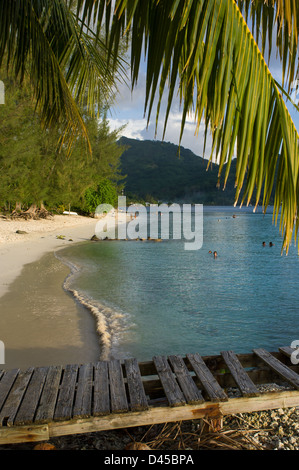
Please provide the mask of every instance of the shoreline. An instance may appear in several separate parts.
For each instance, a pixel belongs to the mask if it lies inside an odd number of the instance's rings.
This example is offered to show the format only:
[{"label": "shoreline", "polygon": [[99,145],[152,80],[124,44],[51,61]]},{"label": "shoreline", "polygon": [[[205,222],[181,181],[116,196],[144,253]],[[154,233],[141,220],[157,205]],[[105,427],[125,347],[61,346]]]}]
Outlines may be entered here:
[{"label": "shoreline", "polygon": [[[99,360],[101,352],[101,345],[96,327],[96,320],[87,307],[78,301],[73,294],[64,288],[66,280],[71,274],[71,269],[57,254],[62,250],[91,240],[95,233],[96,225],[99,219],[88,217],[63,215],[43,220],[0,220],[0,324],[1,340],[5,345],[5,363],[1,368],[8,369],[16,367],[22,369],[32,366],[43,366],[76,362],[81,363]],[[115,214],[108,215],[107,223],[115,223]],[[17,229],[27,233],[16,234]],[[64,235],[64,239],[56,238]]]},{"label": "shoreline", "polygon": [[[35,220],[0,220],[0,298],[8,291],[11,284],[21,273],[25,265],[35,262],[42,258],[45,254],[59,250],[71,244],[90,240],[95,231],[97,220],[92,218],[79,216],[67,216],[55,216],[51,219]],[[17,230],[25,231],[25,234],[16,234]],[[59,239],[58,236],[64,236],[66,239]]]},{"label": "shoreline", "polygon": [[[0,299],[9,289],[9,285],[20,275],[22,270],[25,265],[38,261],[41,257],[50,252],[55,252],[71,245],[83,242],[90,241],[95,234],[95,229],[99,219],[95,218],[75,215],[56,215],[49,219],[31,220],[13,220],[0,218]],[[128,220],[116,211],[106,216],[107,228],[108,232],[110,228],[110,224],[115,224],[115,220],[120,224],[126,223]],[[17,233],[18,230],[27,233]],[[56,238],[63,236],[65,239]]]}]

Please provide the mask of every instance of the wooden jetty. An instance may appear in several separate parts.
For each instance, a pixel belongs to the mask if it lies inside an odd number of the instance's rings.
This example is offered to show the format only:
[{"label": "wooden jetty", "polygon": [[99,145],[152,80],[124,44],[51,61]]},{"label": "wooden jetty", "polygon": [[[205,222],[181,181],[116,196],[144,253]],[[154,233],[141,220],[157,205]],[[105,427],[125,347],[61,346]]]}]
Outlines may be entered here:
[{"label": "wooden jetty", "polygon": [[[136,359],[103,361],[92,364],[40,367],[33,368],[23,371],[17,369],[0,371],[0,444],[48,440],[53,437],[169,422],[206,418],[217,419],[230,414],[299,406],[299,366],[293,364],[291,360],[292,348],[283,346],[276,352],[268,352],[263,349],[255,349],[249,354],[237,354],[232,351],[226,351],[214,356],[201,356],[197,353],[184,356],[156,356],[151,361],[138,363]],[[265,392],[265,384],[275,383],[280,385],[279,391]],[[231,388],[235,389],[237,393],[230,395]]]}]

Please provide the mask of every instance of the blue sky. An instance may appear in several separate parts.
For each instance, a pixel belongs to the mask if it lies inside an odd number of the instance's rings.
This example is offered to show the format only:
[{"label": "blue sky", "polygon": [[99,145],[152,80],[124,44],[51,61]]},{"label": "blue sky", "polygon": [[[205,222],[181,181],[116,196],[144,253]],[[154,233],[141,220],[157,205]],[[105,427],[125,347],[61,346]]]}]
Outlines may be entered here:
[{"label": "blue sky", "polygon": [[[138,83],[132,94],[127,85],[122,85],[119,90],[115,105],[111,111],[111,115],[109,119],[111,130],[124,125],[126,126],[122,134],[127,137],[142,140],[151,140],[155,138],[155,110],[154,106],[149,127],[147,129],[147,120],[144,116],[145,84],[145,67],[141,69]],[[196,155],[203,156],[203,147],[204,125],[200,126],[198,135],[195,135],[195,122],[190,118],[186,123],[181,146],[192,150]],[[166,134],[164,140],[178,145],[179,141],[181,118],[181,114],[178,100],[176,100],[172,108],[169,118]],[[281,65],[279,61],[272,57],[269,67],[274,78],[280,83],[282,78]],[[161,111],[156,140],[162,140],[164,121],[164,116],[163,105]],[[299,114],[290,103],[288,107],[293,120],[299,131]],[[209,157],[210,144],[208,140],[205,157]],[[298,104],[299,93],[295,98]],[[275,51],[275,45],[272,50]]]}]

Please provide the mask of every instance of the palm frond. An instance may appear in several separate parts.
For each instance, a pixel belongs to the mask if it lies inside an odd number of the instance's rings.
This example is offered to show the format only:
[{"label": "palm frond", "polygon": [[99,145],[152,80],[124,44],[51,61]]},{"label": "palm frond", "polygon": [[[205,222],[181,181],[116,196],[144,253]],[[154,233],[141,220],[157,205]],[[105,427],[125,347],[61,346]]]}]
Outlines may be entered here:
[{"label": "palm frond", "polygon": [[[133,85],[138,77],[143,45],[146,51],[147,79],[145,99],[145,107],[150,117],[155,97],[159,97],[156,116],[158,121],[162,96],[168,89],[168,106],[165,118],[165,127],[178,82],[182,108],[181,138],[187,116],[194,113],[198,129],[203,118],[206,127],[211,129],[214,149],[220,166],[219,178],[226,163],[225,181],[227,180],[232,158],[237,156],[236,181],[236,201],[249,204],[256,189],[255,206],[262,202],[265,211],[268,207],[271,193],[275,188],[274,221],[280,216],[280,227],[284,239],[283,246],[287,252],[294,233],[297,238],[298,222],[297,216],[299,188],[298,181],[298,134],[278,87],[235,0],[116,0],[113,14],[110,0],[105,5],[109,26],[107,30],[109,50],[116,52],[121,35],[131,32],[131,60]],[[255,25],[264,24],[263,39],[266,30],[265,15],[269,13],[268,27],[272,28],[274,19],[270,16],[275,11],[275,20],[279,26],[278,45],[282,46],[282,60],[292,53],[299,33],[290,31],[296,24],[299,8],[296,1],[269,0],[263,3],[255,0],[253,12]],[[103,3],[78,0],[78,12],[83,10],[86,17],[92,5],[96,20],[102,25],[104,12]],[[96,15],[95,8],[101,4],[101,15]],[[290,78],[293,72],[291,65],[288,72]],[[249,2],[244,6],[249,9]]]},{"label": "palm frond", "polygon": [[295,0],[236,0],[247,22],[251,18],[253,30],[253,34],[257,42],[261,41],[261,50],[264,56],[266,49],[266,45],[268,41],[268,61],[270,61],[272,50],[272,43],[276,42],[276,50],[280,57],[282,65],[282,85],[287,87],[289,92],[296,77],[298,78],[299,68],[296,64],[298,59],[298,41],[299,13],[298,2]]},{"label": "palm frond", "polygon": [[109,70],[107,62],[107,49],[103,42],[95,38],[94,34],[77,21],[74,13],[66,1],[62,0],[0,0],[0,16],[1,20],[0,41],[0,65],[7,59],[7,69],[22,81],[25,74],[29,75],[34,89],[37,106],[45,127],[49,127],[54,123],[59,123],[61,130],[61,144],[67,145],[69,149],[78,137],[83,137],[89,145],[88,135],[84,120],[79,109],[81,105],[85,104],[86,111],[93,113],[96,107],[110,100],[114,90],[115,78]]}]

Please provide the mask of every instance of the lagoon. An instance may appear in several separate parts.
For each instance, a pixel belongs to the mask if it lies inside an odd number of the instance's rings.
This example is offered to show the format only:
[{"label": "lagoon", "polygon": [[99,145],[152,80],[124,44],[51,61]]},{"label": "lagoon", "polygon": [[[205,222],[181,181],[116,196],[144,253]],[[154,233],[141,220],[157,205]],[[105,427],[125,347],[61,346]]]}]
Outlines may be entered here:
[{"label": "lagoon", "polygon": [[[272,351],[299,338],[298,278],[299,270],[297,247],[291,246],[289,255],[281,254],[282,239],[278,229],[272,222],[271,209],[265,216],[261,211],[253,212],[251,207],[242,209],[227,207],[204,207],[203,228],[203,243],[201,249],[188,251],[184,247],[184,240],[163,240],[161,244],[149,241],[122,240],[91,242],[76,245],[59,252],[59,258],[73,268],[73,272],[66,281],[65,288],[75,294],[76,302],[86,306],[95,318],[102,359],[135,357],[139,360],[148,360],[159,354],[183,354],[197,352],[203,355],[216,354],[223,350],[232,349],[237,353],[250,352],[252,348],[262,347]],[[218,252],[216,260],[209,252]]]}]

